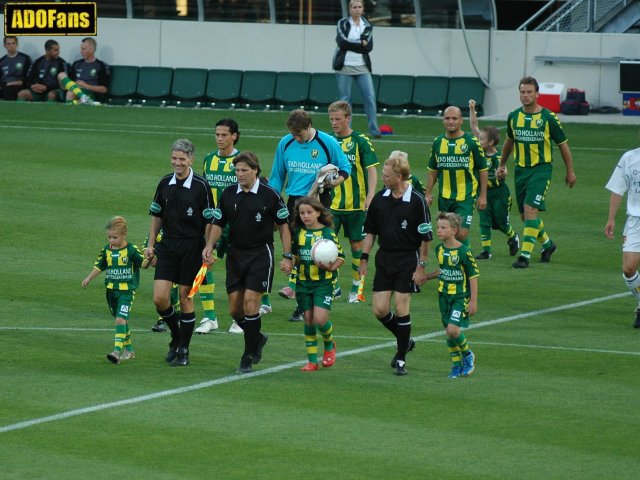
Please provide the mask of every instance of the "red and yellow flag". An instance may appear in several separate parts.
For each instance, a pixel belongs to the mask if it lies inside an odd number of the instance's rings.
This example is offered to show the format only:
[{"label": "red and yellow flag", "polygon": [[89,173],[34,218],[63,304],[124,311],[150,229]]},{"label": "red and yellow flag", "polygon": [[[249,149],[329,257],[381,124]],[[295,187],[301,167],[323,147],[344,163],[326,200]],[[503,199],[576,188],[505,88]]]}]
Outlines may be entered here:
[{"label": "red and yellow flag", "polygon": [[198,291],[205,278],[209,266],[205,263],[203,263],[195,278],[193,282],[192,287],[188,295],[188,298],[192,298]]}]

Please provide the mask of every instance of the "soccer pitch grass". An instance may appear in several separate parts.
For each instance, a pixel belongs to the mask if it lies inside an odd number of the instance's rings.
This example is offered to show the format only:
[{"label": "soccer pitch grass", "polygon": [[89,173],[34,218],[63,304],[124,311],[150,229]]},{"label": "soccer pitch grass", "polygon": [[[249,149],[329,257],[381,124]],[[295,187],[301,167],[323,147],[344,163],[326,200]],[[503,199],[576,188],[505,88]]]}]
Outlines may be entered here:
[{"label": "soccer pitch grass", "polygon": [[[163,362],[169,335],[149,331],[156,318],[152,302],[152,271],[143,271],[131,321],[137,358],[114,367],[105,357],[113,345],[113,323],[105,303],[101,276],[85,290],[80,287],[105,239],[104,224],[115,213],[128,218],[131,242],[141,244],[149,228],[148,207],[160,176],[169,172],[169,148],[175,138],[190,138],[197,146],[196,172],[205,153],[214,148],[213,124],[228,115],[240,122],[240,149],[256,151],[267,176],[276,144],[285,132],[286,113],[138,108],[99,108],[0,103],[0,140],[3,175],[0,217],[3,292],[0,296],[0,334],[5,352],[0,361],[0,477],[4,479],[137,478],[169,479],[410,478],[504,479],[525,478],[636,478],[640,463],[638,455],[640,391],[638,334],[632,327],[634,304],[621,279],[621,236],[625,208],[619,212],[615,242],[604,237],[609,195],[603,187],[622,152],[638,146],[638,126],[564,124],[574,156],[577,186],[570,191],[564,184],[564,168],[558,150],[544,224],[558,246],[550,264],[540,264],[536,253],[529,270],[511,270],[505,236],[494,231],[494,259],[479,262],[479,310],[466,337],[477,356],[477,372],[468,379],[447,380],[450,365],[437,306],[436,282],[430,282],[412,300],[411,316],[417,347],[408,357],[409,376],[396,378],[388,363],[395,350],[391,338],[373,317],[369,304],[347,305],[345,297],[335,302],[332,314],[339,356],[334,367],[309,374],[298,372],[306,357],[301,325],[287,322],[294,304],[275,293],[287,280],[277,273],[271,298],[275,312],[263,317],[263,328],[270,336],[262,361],[249,376],[234,375],[242,349],[242,337],[224,333],[229,325],[222,262],[214,267],[220,333],[193,337],[189,368],[170,368]],[[410,117],[381,117],[381,123],[391,123],[396,134],[374,142],[381,162],[393,149],[407,150],[415,174],[424,179],[431,140],[443,131],[441,120]],[[329,130],[326,114],[313,114],[315,127]],[[470,236],[476,251],[480,245],[476,220]],[[342,267],[342,291],[348,290],[349,270]],[[365,129],[365,117],[356,116],[353,128]],[[520,234],[523,225],[513,210],[513,225]],[[365,294],[370,301],[370,273]]]}]

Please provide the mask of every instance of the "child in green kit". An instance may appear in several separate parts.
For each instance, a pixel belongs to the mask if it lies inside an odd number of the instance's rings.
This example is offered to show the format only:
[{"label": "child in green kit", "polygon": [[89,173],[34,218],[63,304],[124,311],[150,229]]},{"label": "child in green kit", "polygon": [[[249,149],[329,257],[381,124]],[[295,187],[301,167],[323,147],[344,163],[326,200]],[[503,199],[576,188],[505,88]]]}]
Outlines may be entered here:
[{"label": "child in green kit", "polygon": [[139,286],[140,270],[144,258],[138,247],[127,242],[127,222],[122,216],[114,216],[106,226],[108,243],[101,250],[90,273],[82,282],[83,289],[87,287],[91,281],[105,270],[106,299],[111,313],[115,318],[115,341],[114,350],[107,355],[107,359],[116,365],[122,360],[135,359],[135,353],[133,349],[128,321],[136,290]]},{"label": "child in green kit", "polygon": [[470,349],[462,329],[469,327],[469,317],[477,313],[477,299],[479,270],[470,248],[456,239],[462,220],[453,212],[441,212],[437,218],[437,236],[442,243],[437,246],[435,251],[439,266],[439,270],[427,274],[427,280],[438,278],[439,305],[450,355],[453,365],[449,378],[467,377],[475,371],[475,356]]},{"label": "child in green kit", "polygon": [[[336,346],[332,336],[333,326],[329,318],[333,296],[333,283],[338,269],[344,262],[344,254],[332,225],[331,215],[316,197],[306,196],[297,200],[295,206],[294,233],[292,241],[292,252],[295,256],[298,272],[296,283],[296,298],[298,305],[304,316],[304,332],[308,358],[308,363],[300,369],[304,372],[318,371],[317,357],[318,345],[317,334],[319,330],[324,342],[323,367],[329,367],[334,364],[336,355]],[[338,258],[330,264],[321,264],[314,262],[311,253],[314,242],[323,238],[335,242],[338,248]]]}]

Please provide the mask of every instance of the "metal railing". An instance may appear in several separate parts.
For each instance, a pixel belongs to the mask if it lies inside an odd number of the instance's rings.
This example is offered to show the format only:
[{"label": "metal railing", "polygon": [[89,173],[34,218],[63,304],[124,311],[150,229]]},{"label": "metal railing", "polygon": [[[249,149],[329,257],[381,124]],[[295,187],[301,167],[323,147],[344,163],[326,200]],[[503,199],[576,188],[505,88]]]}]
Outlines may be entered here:
[{"label": "metal railing", "polygon": [[[590,32],[594,31],[594,25],[606,16],[613,10],[617,10],[622,8],[634,0],[567,0],[559,9],[550,15],[533,29],[534,31],[577,32]],[[520,26],[517,30],[520,31],[530,29],[531,25],[540,19],[554,7],[562,3],[557,0],[550,0],[534,15]]]}]

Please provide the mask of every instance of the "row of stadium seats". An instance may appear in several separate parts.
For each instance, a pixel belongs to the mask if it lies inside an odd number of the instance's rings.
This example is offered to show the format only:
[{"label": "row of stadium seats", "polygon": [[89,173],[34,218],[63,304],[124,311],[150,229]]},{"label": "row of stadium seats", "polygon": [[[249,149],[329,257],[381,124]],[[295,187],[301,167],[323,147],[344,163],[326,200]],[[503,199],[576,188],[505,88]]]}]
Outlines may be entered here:
[{"label": "row of stadium seats", "polygon": [[[109,104],[171,105],[190,107],[196,106],[222,108],[281,109],[303,108],[310,109],[324,109],[339,97],[334,73],[273,72],[267,71],[213,70],[190,68],[144,67],[113,65],[111,69],[111,82],[109,88]],[[465,111],[469,98],[474,98],[478,105],[477,109],[481,115],[485,86],[479,78],[394,75],[372,75],[380,113],[436,114],[448,105],[458,105]],[[356,113],[362,111],[362,97],[354,82],[352,101]]]}]

